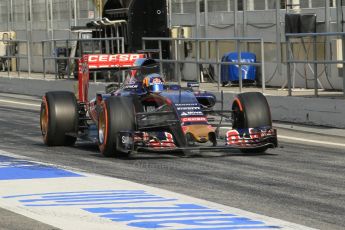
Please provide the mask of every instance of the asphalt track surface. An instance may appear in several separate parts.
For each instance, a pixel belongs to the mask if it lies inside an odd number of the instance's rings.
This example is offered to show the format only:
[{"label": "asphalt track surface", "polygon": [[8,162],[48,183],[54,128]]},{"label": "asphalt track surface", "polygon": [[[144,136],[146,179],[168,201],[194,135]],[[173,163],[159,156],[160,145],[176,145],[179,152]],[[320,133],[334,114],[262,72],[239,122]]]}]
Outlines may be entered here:
[{"label": "asphalt track surface", "polygon": [[[39,110],[40,98],[13,94],[0,94],[0,149],[12,153],[29,157],[38,161],[73,168],[78,170],[127,180],[180,193],[256,213],[319,229],[345,229],[345,155],[344,138],[323,134],[321,129],[320,134],[286,129],[278,129],[279,135],[290,138],[280,138],[280,148],[268,150],[266,154],[243,154],[239,152],[213,152],[195,153],[189,156],[176,156],[146,153],[137,154],[128,159],[105,158],[99,154],[97,147],[89,143],[80,142],[74,147],[48,147],[42,144],[39,127]],[[55,228],[4,210],[0,210],[0,229],[55,229]],[[340,145],[333,145],[328,142],[338,143]],[[312,138],[313,142],[304,142]]]}]

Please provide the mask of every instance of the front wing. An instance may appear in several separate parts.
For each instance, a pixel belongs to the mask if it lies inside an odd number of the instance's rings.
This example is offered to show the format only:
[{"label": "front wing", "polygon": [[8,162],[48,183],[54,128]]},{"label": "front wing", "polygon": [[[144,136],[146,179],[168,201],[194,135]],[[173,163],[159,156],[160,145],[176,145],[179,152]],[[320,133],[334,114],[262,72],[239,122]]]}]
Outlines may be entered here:
[{"label": "front wing", "polygon": [[140,151],[161,152],[169,153],[170,152],[194,150],[210,150],[214,151],[229,150],[252,150],[266,148],[274,148],[278,146],[277,133],[275,129],[271,128],[262,128],[264,129],[256,128],[257,129],[251,128],[250,129],[234,130],[232,129],[224,132],[224,135],[219,135],[216,142],[212,143],[211,142],[205,143],[189,143],[185,146],[178,146],[175,142],[172,134],[167,132],[162,132],[167,138],[158,138],[150,136],[147,132],[137,132],[125,131],[119,132],[117,140],[117,146],[119,151],[126,152]]}]

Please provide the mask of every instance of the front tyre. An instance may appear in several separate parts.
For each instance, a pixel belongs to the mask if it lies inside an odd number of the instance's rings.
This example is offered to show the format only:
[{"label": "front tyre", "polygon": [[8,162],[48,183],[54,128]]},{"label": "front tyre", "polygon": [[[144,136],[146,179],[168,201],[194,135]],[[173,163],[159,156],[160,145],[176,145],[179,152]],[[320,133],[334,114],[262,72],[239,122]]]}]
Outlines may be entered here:
[{"label": "front tyre", "polygon": [[99,115],[98,126],[98,142],[100,151],[104,156],[109,157],[127,157],[129,153],[127,152],[122,152],[117,149],[116,142],[120,131],[131,131],[135,130],[135,107],[134,98],[128,97],[111,97],[103,102],[102,107],[103,109]]},{"label": "front tyre", "polygon": [[76,98],[74,94],[70,92],[64,91],[56,91],[52,92],[47,92],[43,98],[41,106],[40,117],[40,125],[44,143],[49,146],[68,146],[72,145],[76,142],[76,138],[78,130],[78,106]]},{"label": "front tyre", "polygon": [[[235,99],[232,106],[233,114],[233,129],[242,129],[255,128],[268,127],[272,127],[272,123],[270,109],[267,101],[265,97],[262,93],[256,92],[248,92],[237,95]],[[261,153],[266,151],[268,147],[260,147],[253,149],[241,149],[241,152],[250,153]]]}]

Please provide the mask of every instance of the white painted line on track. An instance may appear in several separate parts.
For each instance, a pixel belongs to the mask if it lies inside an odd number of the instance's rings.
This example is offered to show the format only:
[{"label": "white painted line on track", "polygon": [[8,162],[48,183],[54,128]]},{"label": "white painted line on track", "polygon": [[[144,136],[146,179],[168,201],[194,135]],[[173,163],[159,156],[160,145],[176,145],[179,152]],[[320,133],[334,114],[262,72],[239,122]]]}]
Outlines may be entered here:
[{"label": "white painted line on track", "polygon": [[[202,230],[261,229],[312,229],[308,227],[219,204],[168,191],[120,179],[87,173],[82,173],[77,170],[61,172],[61,168],[50,168],[44,164],[40,165],[33,164],[19,156],[0,150],[0,169],[2,173],[11,172],[16,179],[0,179],[0,207],[7,209],[44,223],[63,229],[83,229],[87,230],[96,229],[108,230],[113,229],[140,229],[193,230],[197,229]],[[39,178],[43,175],[38,172],[42,169],[50,173],[58,171],[56,178]],[[19,179],[22,175],[24,178],[28,174],[23,174],[22,170],[27,170],[33,166],[33,179]],[[76,176],[64,177],[61,173],[79,174]]]},{"label": "white painted line on track", "polygon": [[300,138],[292,137],[288,136],[278,135],[278,138],[284,139],[297,141],[311,143],[316,144],[329,145],[334,146],[345,147],[345,144],[339,143],[331,142],[316,140]]},{"label": "white painted line on track", "polygon": [[15,101],[7,100],[0,99],[0,102],[12,104],[16,104],[30,106],[39,107],[42,105],[38,104],[40,105],[36,104],[28,103],[19,102]]}]

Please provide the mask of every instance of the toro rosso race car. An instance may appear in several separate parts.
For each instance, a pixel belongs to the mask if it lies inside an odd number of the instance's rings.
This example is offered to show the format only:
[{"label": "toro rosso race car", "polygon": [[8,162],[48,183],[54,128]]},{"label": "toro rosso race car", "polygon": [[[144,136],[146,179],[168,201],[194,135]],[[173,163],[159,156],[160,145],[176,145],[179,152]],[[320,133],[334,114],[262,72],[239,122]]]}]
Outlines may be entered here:
[{"label": "toro rosso race car", "polygon": [[[238,94],[231,104],[225,105],[223,100],[218,101],[214,94],[198,90],[194,90],[193,83],[185,87],[175,84],[167,84],[159,74],[137,70],[130,70],[122,84],[118,87],[114,84],[107,85],[105,93],[98,93],[92,100],[88,100],[88,84],[89,80],[87,56],[80,62],[79,85],[79,93],[77,97],[72,92],[60,91],[47,92],[43,98],[41,107],[40,122],[44,143],[49,146],[68,145],[73,145],[78,138],[94,141],[99,147],[101,153],[105,156],[126,156],[130,153],[141,151],[153,151],[172,152],[197,149],[204,150],[217,150],[238,149],[243,152],[262,152],[277,146],[277,139],[276,130],[272,128],[270,110],[265,97],[260,93],[254,92]],[[221,103],[220,109],[215,109],[217,102]]]}]

